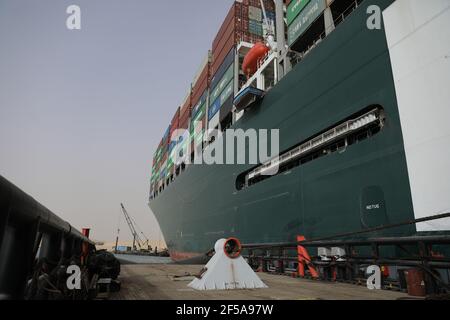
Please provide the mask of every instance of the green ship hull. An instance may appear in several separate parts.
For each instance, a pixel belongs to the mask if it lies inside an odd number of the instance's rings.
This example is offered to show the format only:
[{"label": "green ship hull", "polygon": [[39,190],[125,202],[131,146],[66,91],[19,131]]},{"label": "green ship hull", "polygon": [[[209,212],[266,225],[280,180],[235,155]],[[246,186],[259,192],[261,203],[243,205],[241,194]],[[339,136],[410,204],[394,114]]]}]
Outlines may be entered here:
[{"label": "green ship hull", "polygon": [[[340,150],[299,165],[283,173],[240,190],[236,186],[237,177],[253,167],[249,165],[191,165],[156,197],[150,201],[150,207],[158,221],[173,259],[180,260],[208,252],[219,238],[236,237],[244,243],[269,243],[295,240],[298,234],[310,239],[363,230],[368,228],[415,219],[398,105],[385,29],[369,30],[366,26],[368,4],[364,2],[358,8],[310,53],[267,94],[260,105],[248,111],[232,128],[251,129],[280,129],[280,150],[285,151],[337,124],[373,106],[382,107],[386,119],[383,128],[376,134]],[[378,236],[412,235],[416,233],[415,225],[370,234]],[[370,2],[386,9],[393,1],[377,0]]]}]

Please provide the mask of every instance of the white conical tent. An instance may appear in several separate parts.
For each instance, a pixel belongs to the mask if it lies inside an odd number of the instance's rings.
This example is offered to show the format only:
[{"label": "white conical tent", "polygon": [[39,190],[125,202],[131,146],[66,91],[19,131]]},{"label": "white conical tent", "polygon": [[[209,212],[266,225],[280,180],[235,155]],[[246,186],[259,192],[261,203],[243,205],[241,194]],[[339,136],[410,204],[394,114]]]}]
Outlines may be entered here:
[{"label": "white conical tent", "polygon": [[221,290],[246,289],[267,288],[267,287],[256,274],[240,254],[240,250],[233,256],[226,253],[225,248],[227,244],[233,241],[239,243],[236,239],[219,239],[215,245],[215,253],[214,255],[205,267],[206,272],[199,278],[195,278],[188,286],[197,290]]}]

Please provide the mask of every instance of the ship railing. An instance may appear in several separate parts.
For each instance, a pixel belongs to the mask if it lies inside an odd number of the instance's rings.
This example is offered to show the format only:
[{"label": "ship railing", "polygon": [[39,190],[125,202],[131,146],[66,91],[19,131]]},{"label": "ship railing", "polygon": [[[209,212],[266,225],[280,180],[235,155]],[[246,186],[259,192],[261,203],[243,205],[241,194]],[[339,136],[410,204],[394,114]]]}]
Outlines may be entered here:
[{"label": "ship railing", "polygon": [[247,180],[251,180],[258,176],[263,175],[268,172],[273,172],[273,170],[295,159],[299,158],[303,155],[312,151],[340,138],[371,124],[382,121],[381,111],[377,108],[376,108],[358,117],[358,118],[347,121],[304,143],[292,150],[280,155],[280,156],[265,163],[248,173]]},{"label": "ship railing", "polygon": [[323,32],[308,45],[306,49],[301,52],[297,52],[293,50],[290,51],[295,54],[296,64],[303,60],[306,56],[322,42],[337,26],[346,20],[348,16],[356,10],[364,0],[356,0],[340,14],[336,17],[333,18],[334,25],[330,27]]},{"label": "ship railing", "polygon": [[333,19],[335,26],[339,25],[341,22],[345,21],[345,20],[351,13],[357,9],[364,0],[355,0],[352,4],[343,11],[340,15]]},{"label": "ship railing", "polygon": [[[244,90],[248,87],[255,83],[259,75],[267,69],[271,64],[275,62],[275,64],[277,60],[276,60],[278,56],[276,52],[269,52],[259,61],[257,67],[257,71],[249,78],[244,83],[240,88],[236,96],[238,95]],[[257,88],[266,91],[270,90],[267,88]]]},{"label": "ship railing", "polygon": [[51,265],[56,266],[58,262],[76,256],[82,259],[90,252],[95,251],[95,244],[71,225],[46,208],[6,179],[0,175],[0,300],[7,299],[23,299],[27,282],[32,273],[35,266],[36,258],[46,263],[49,269]]},{"label": "ship railing", "polygon": [[[383,270],[381,281],[381,288],[386,289],[406,290],[405,274],[412,270],[422,272],[427,294],[432,295],[450,293],[450,234],[421,235],[390,237],[369,237],[361,238],[362,235],[413,225],[420,223],[450,218],[450,212],[433,216],[427,217],[390,225],[377,227],[357,232],[336,235],[319,239],[282,243],[259,243],[242,245],[245,252],[244,256],[253,268],[260,271],[306,278],[314,278],[319,280],[341,282],[356,284],[366,283],[368,277],[367,270],[368,266],[376,266]],[[300,270],[307,270],[307,268],[299,268],[303,264],[312,267],[319,273],[318,279],[311,273],[307,271],[302,274]],[[312,257],[306,257],[300,254],[299,248],[306,248]]]}]

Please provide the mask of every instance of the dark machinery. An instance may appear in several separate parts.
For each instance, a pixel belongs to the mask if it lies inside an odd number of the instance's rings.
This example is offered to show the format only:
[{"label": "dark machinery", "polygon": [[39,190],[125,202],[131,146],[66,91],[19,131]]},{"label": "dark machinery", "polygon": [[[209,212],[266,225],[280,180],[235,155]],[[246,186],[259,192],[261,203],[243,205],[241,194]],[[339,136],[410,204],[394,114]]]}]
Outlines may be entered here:
[{"label": "dark machinery", "polygon": [[[0,176],[0,300],[15,300],[19,299],[42,300],[83,300],[96,298],[97,292],[97,282],[99,278],[105,276],[117,278],[120,271],[120,266],[115,258],[101,251],[97,252],[94,244],[89,238],[89,229],[84,229],[81,233],[6,179]],[[73,287],[68,285],[74,280],[77,285]]]},{"label": "dark machinery", "polygon": [[100,250],[90,257],[88,264],[89,270],[99,276],[99,278],[110,278],[114,280],[117,279],[120,273],[120,263],[113,254],[104,250]]}]

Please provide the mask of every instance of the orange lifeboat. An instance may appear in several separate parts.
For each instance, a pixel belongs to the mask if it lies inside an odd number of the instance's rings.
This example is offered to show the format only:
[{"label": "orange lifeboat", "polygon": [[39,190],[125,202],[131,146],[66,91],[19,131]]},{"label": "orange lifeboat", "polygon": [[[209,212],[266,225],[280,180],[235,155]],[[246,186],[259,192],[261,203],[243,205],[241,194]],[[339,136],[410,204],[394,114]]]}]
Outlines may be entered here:
[{"label": "orange lifeboat", "polygon": [[257,70],[259,61],[261,61],[267,54],[270,50],[266,45],[260,42],[257,42],[251,49],[247,54],[244,59],[242,67],[243,72],[248,76],[246,77],[251,77]]}]

